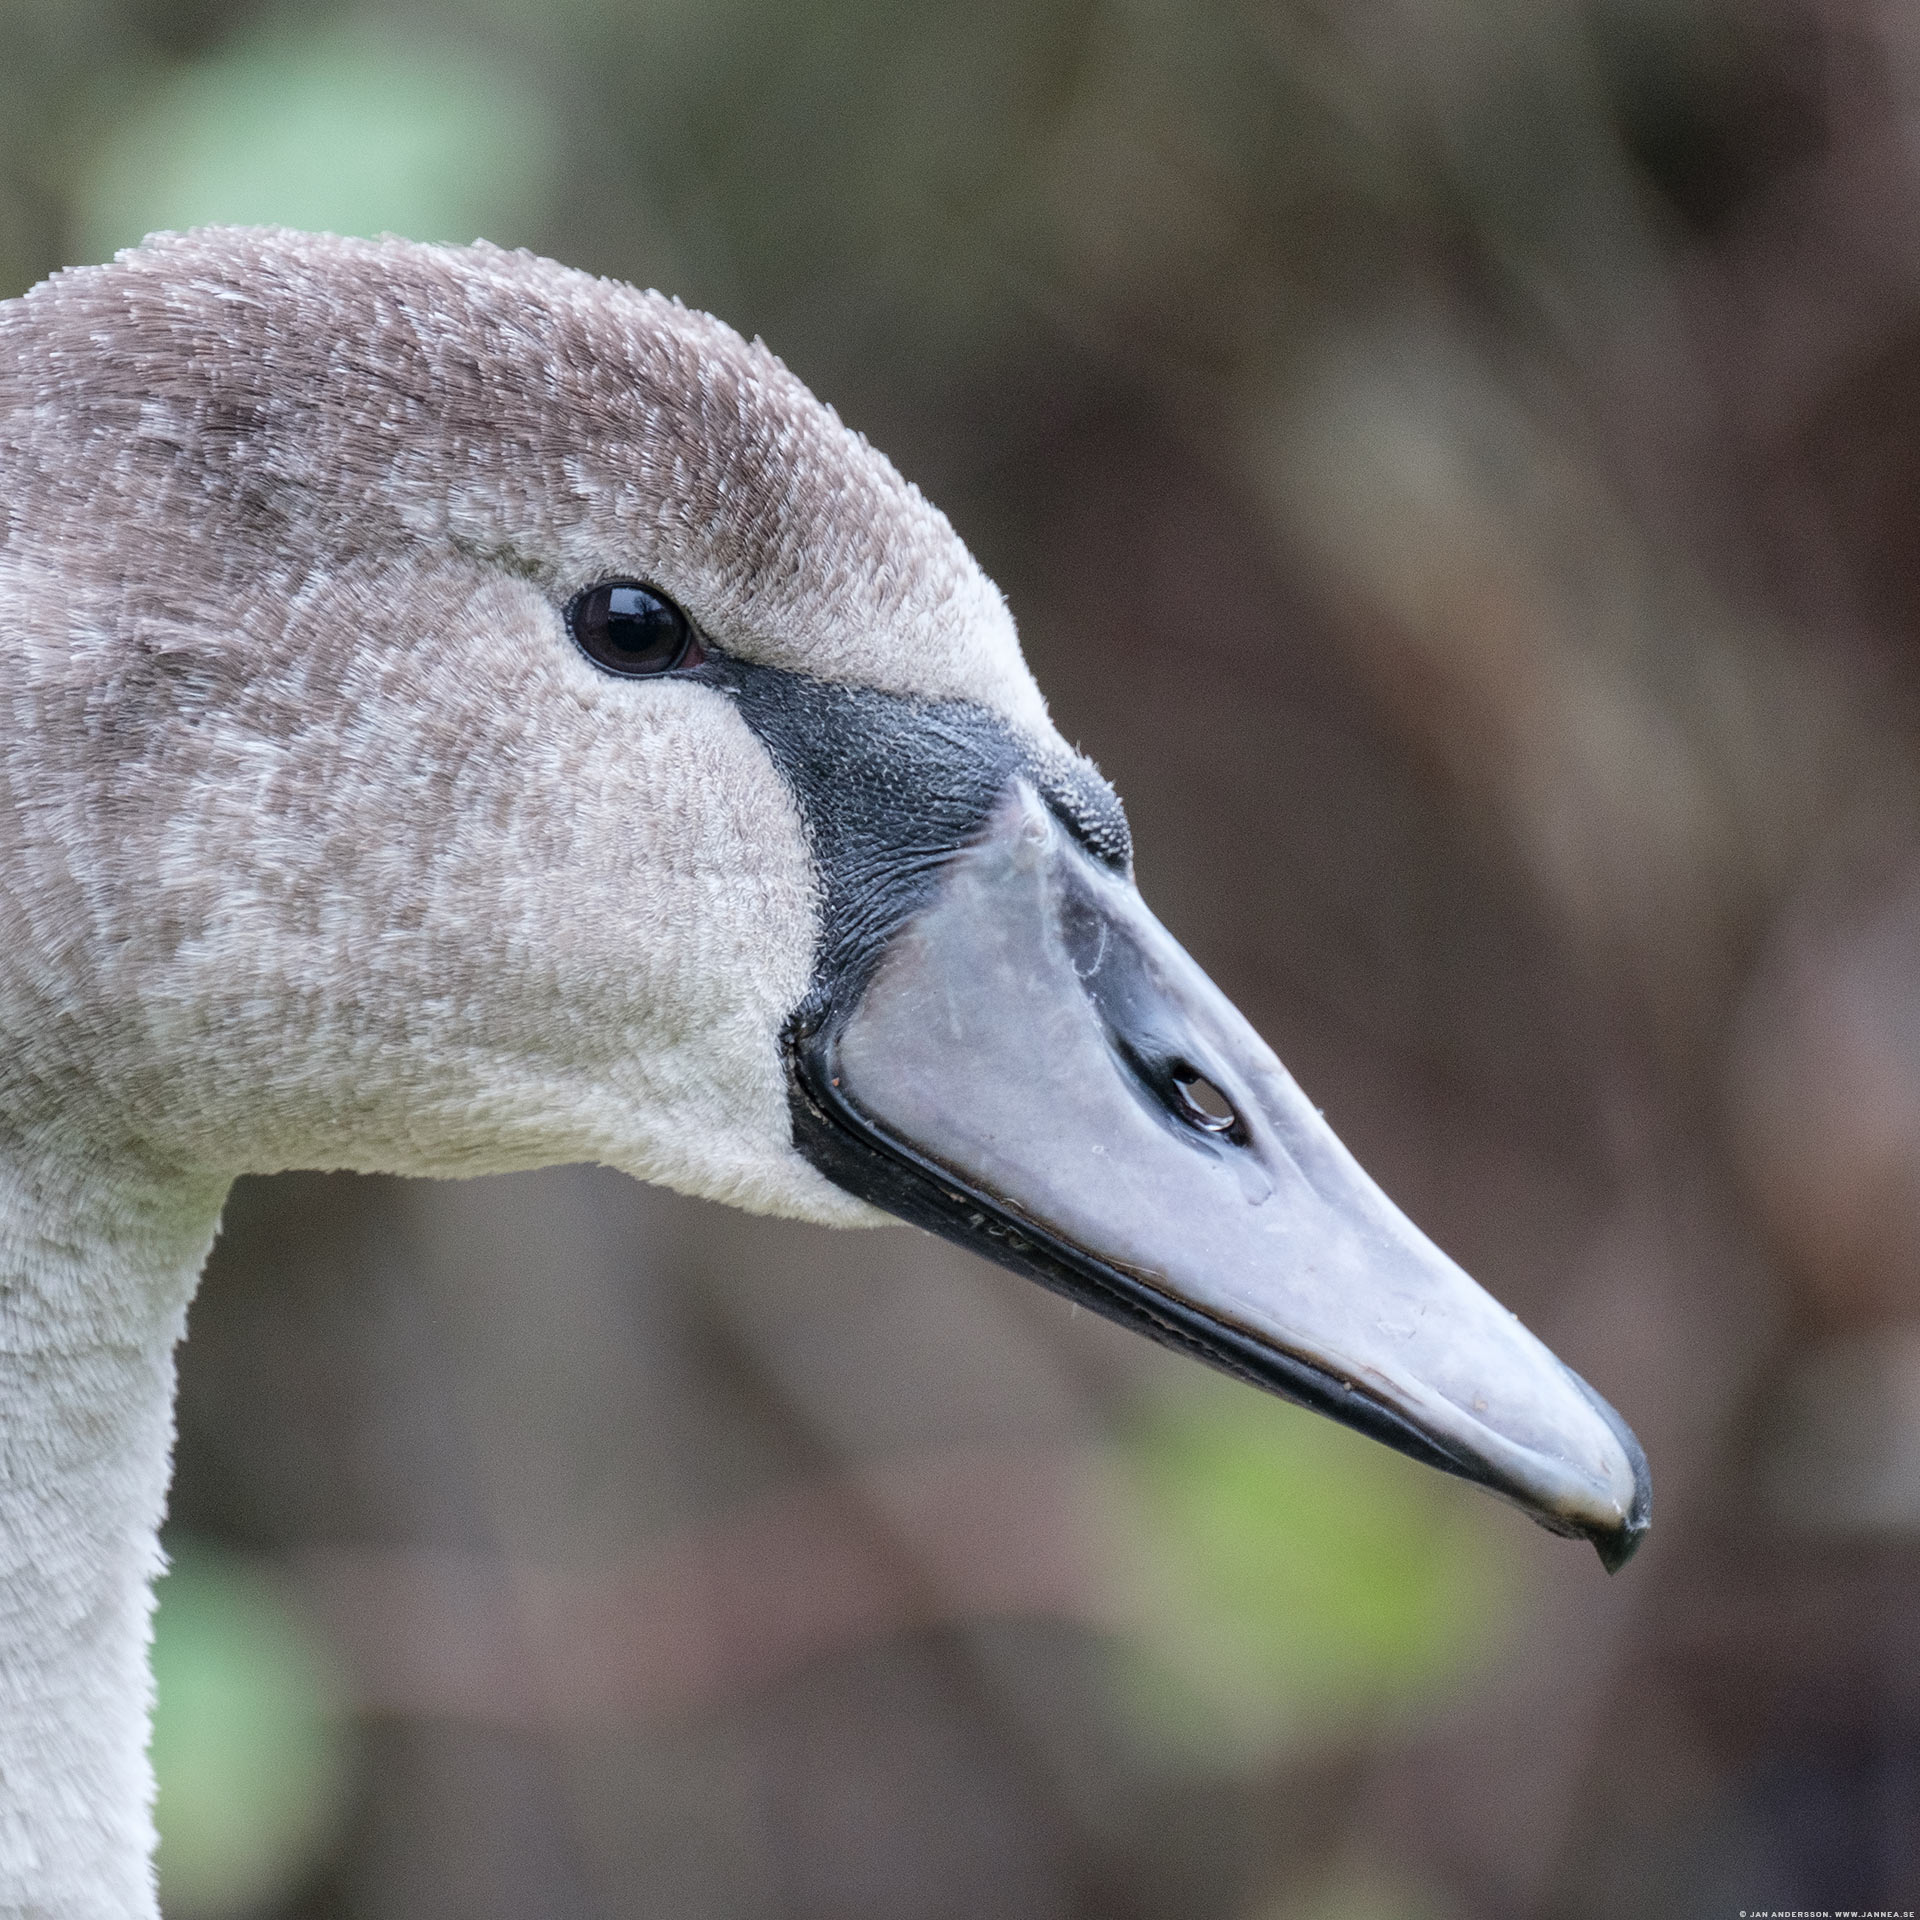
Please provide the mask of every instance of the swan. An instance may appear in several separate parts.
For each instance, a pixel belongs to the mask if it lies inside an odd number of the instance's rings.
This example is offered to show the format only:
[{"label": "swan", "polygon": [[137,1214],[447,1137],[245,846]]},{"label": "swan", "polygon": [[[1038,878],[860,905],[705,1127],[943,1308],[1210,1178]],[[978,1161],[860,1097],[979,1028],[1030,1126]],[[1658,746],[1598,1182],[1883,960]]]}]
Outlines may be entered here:
[{"label": "swan", "polygon": [[1245,1021],[1141,903],[1119,800],[1053,727],[1004,603],[941,514],[766,350],[698,311],[522,253],[219,228],[163,237],[0,304],[0,884],[0,1263],[0,1912],[70,1920],[153,1915],[146,1643],[171,1447],[174,1352],[229,1184],[241,1172],[322,1166],[448,1177],[589,1160],[733,1205],[850,1227],[904,1217],[1179,1348],[1490,1488],[1619,1565],[1648,1525],[1647,1465],[1621,1418],[1394,1210]]}]

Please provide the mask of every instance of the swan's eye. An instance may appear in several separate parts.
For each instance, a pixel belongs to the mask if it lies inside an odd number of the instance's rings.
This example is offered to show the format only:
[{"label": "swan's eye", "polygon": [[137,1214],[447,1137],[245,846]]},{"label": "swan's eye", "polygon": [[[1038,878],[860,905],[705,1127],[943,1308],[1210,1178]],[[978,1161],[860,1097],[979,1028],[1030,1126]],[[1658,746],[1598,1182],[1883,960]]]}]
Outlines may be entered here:
[{"label": "swan's eye", "polygon": [[700,664],[705,657],[691,622],[679,607],[654,590],[638,582],[617,580],[598,584],[577,594],[567,607],[567,624],[578,646],[595,663],[616,674],[632,677],[652,676]]}]

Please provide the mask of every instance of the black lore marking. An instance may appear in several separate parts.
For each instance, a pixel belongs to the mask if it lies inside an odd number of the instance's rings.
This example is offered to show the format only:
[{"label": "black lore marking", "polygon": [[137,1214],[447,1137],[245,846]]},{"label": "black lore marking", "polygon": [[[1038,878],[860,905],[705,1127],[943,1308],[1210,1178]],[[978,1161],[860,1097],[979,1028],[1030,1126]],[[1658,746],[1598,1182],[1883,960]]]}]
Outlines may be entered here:
[{"label": "black lore marking", "polygon": [[1125,873],[1131,866],[1131,839],[1118,797],[1089,763],[1075,756],[1045,757],[997,717],[970,703],[917,701],[713,655],[701,672],[728,690],[787,781],[805,824],[822,889],[823,938],[809,994],[793,1018],[796,1031],[814,1031],[835,1006],[853,1006],[894,932],[932,899],[946,860],[978,836],[1013,778],[1024,774],[1066,827],[1103,863]]}]

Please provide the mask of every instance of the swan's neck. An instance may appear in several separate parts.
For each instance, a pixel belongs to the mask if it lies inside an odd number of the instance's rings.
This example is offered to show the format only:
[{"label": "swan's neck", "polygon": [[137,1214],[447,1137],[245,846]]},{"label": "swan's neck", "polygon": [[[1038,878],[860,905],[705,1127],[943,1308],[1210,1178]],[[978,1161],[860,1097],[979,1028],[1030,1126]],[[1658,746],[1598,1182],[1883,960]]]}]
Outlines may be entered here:
[{"label": "swan's neck", "polygon": [[155,1913],[151,1876],[151,1775],[147,1757],[150,1590],[171,1459],[175,1349],[222,1199],[215,1183],[77,1170],[52,1153],[0,1143],[0,1682],[0,1914],[74,1920],[140,1920]]}]

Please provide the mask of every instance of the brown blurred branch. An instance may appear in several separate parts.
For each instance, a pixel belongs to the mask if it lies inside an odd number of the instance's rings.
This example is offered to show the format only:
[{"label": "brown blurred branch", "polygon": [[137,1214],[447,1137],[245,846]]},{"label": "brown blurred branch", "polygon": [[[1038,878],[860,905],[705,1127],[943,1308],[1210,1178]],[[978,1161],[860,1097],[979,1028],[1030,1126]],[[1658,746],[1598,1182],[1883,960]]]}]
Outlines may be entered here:
[{"label": "brown blurred branch", "polygon": [[1089,1452],[996,1455],[971,1452],[902,1460],[769,1496],[702,1528],[662,1540],[609,1566],[574,1569],[410,1548],[311,1550],[298,1560],[298,1582],[348,1663],[354,1710],[534,1728],[615,1724],[695,1714],[771,1686],[810,1663],[875,1640],[926,1628],[982,1619],[1047,1618],[1101,1626],[1116,1624],[1096,1525],[1115,1497],[1111,1471]]}]

